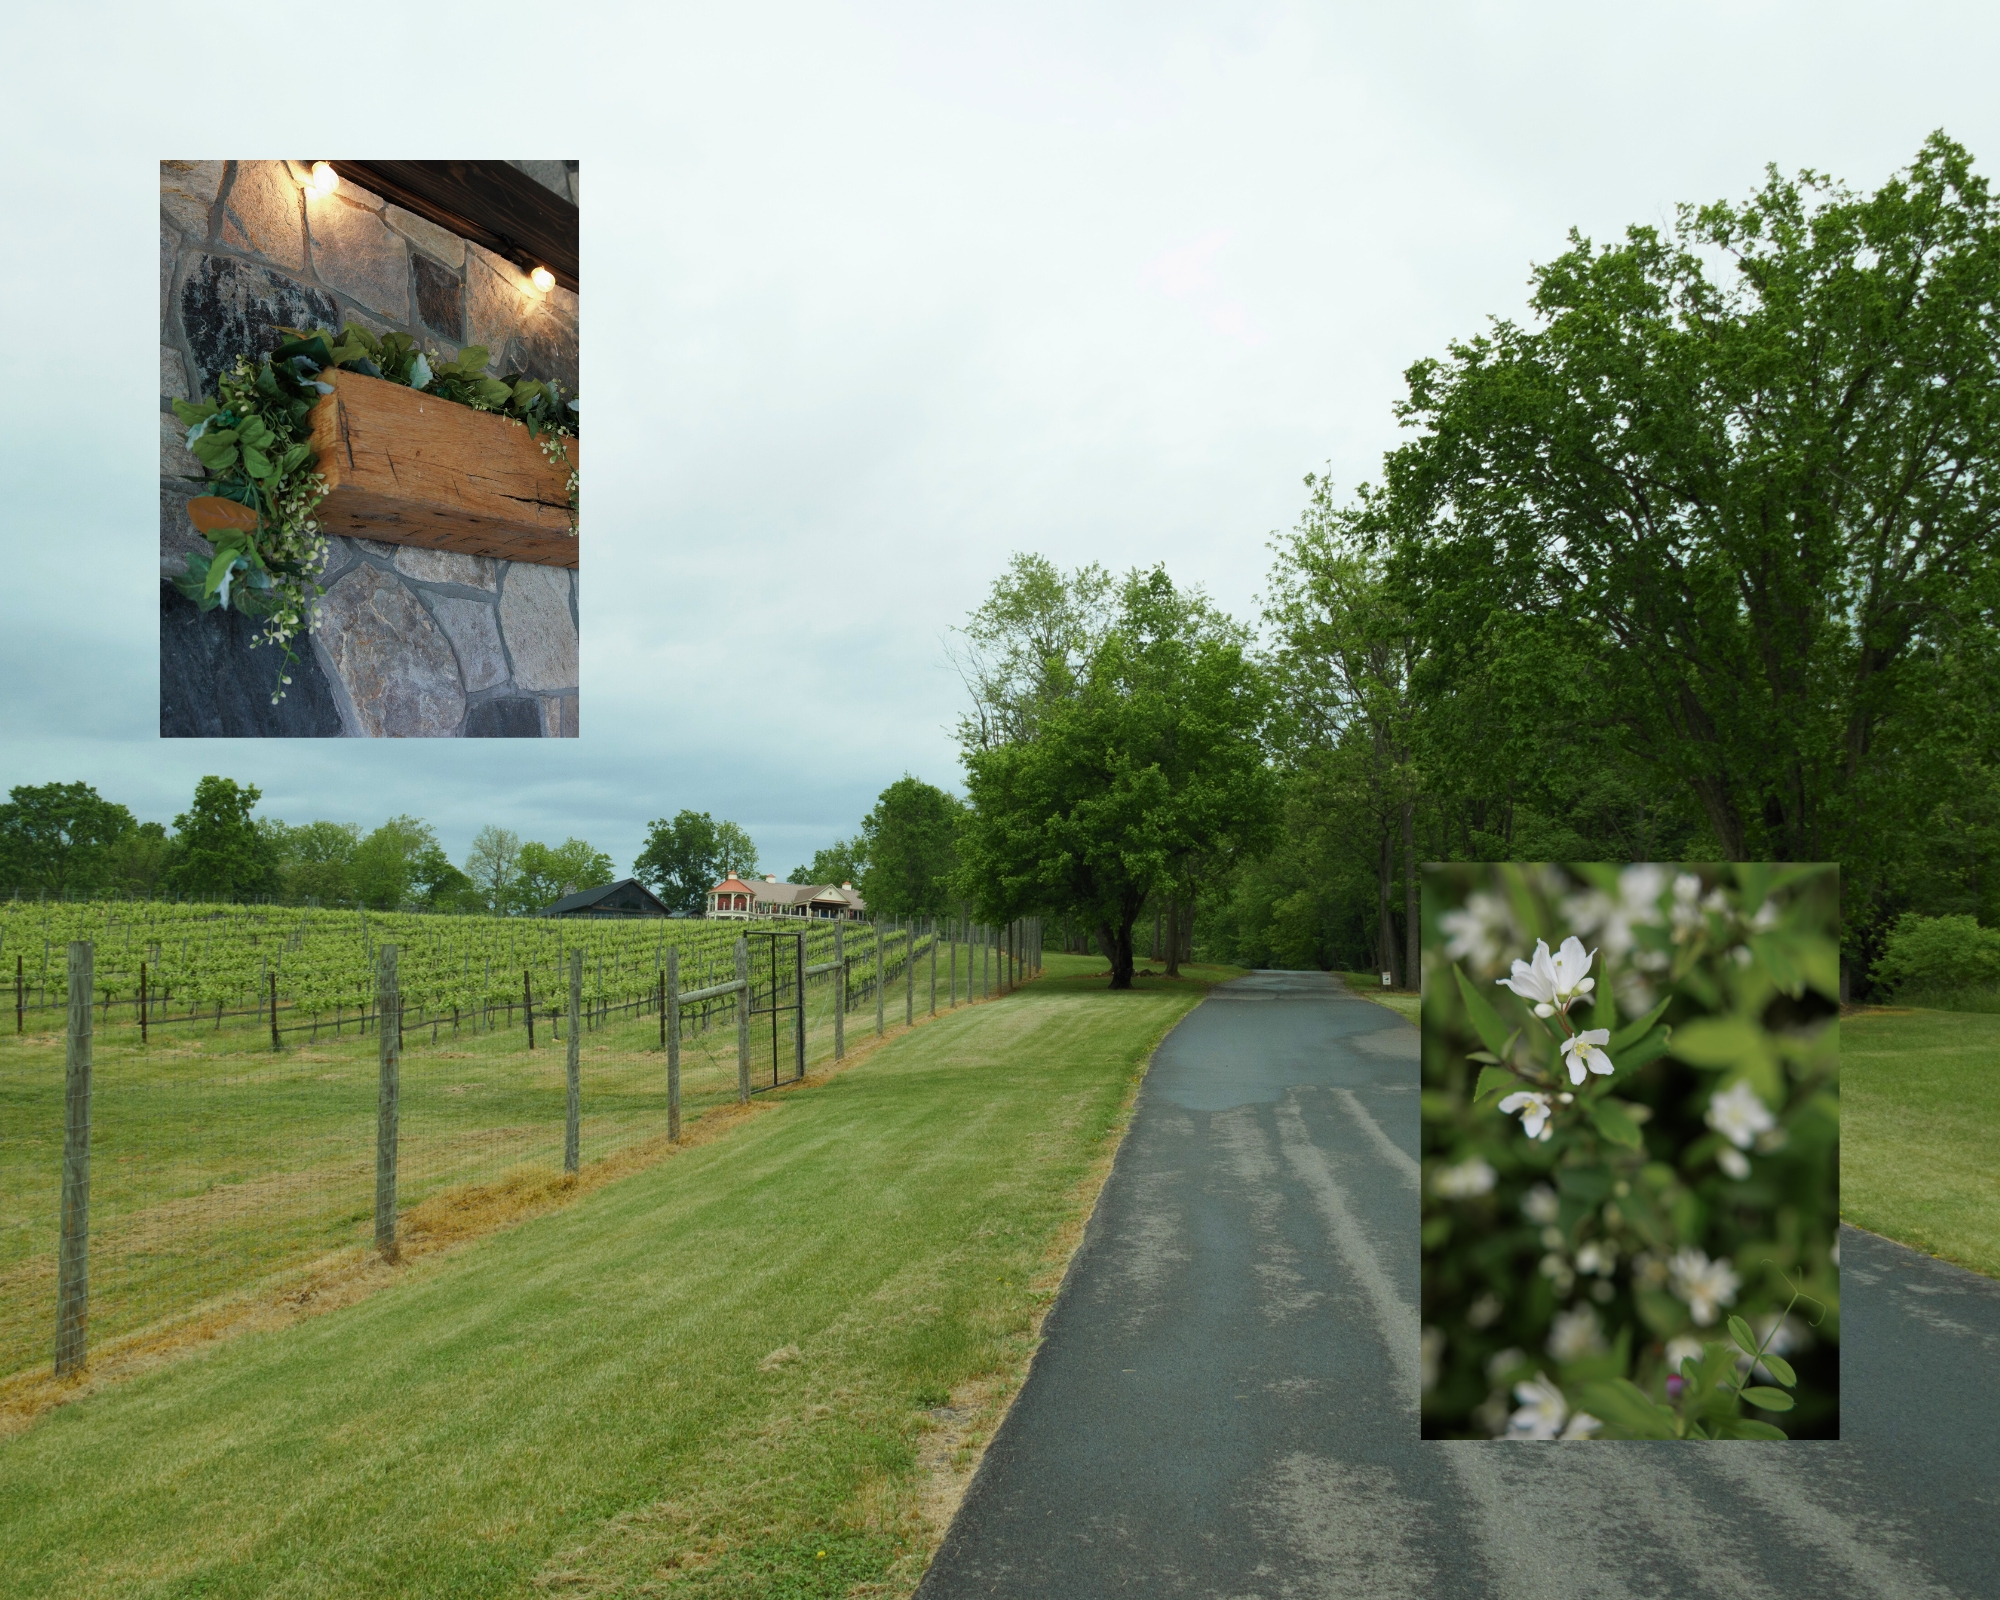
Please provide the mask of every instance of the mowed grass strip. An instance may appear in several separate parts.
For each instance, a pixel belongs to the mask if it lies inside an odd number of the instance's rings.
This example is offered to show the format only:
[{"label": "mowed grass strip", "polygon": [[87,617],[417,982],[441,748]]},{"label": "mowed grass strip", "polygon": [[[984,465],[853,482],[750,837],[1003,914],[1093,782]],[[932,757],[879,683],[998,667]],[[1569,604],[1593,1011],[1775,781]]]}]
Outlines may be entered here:
[{"label": "mowed grass strip", "polygon": [[1982,1272],[2000,1277],[2000,1111],[2000,1016],[1917,1009],[1859,1013],[1841,1021],[1842,1137],[1841,1212],[1850,1223]]},{"label": "mowed grass strip", "polygon": [[937,1534],[916,1515],[918,1448],[936,1406],[980,1375],[1020,1371],[1050,1273],[1153,1045],[1205,992],[1199,980],[1112,996],[1076,962],[1050,957],[1051,976],[1008,998],[937,1018],[833,1077],[763,1101],[738,1128],[454,1255],[418,1262],[371,1299],[279,1332],[250,1334],[50,1413],[0,1449],[0,1594],[44,1596],[421,1596],[568,1593],[835,1594],[908,1592]]}]

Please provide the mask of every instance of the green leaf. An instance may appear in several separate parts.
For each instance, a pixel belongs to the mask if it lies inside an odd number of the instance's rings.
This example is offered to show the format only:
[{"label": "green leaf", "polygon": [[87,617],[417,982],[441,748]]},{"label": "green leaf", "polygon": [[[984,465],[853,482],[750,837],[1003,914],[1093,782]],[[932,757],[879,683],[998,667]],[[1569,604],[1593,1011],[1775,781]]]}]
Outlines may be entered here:
[{"label": "green leaf", "polygon": [[1741,1316],[1731,1315],[1727,1323],[1728,1331],[1738,1347],[1745,1355],[1755,1357],[1758,1353],[1758,1342],[1748,1323]]},{"label": "green leaf", "polygon": [[1796,996],[1803,986],[1803,979],[1786,948],[1789,941],[1783,935],[1772,933],[1752,934],[1747,943],[1757,960],[1771,978],[1775,986],[1785,993]]},{"label": "green leaf", "polygon": [[1820,934],[1801,934],[1794,938],[1792,950],[1808,985],[1825,998],[1839,1000],[1839,967],[1837,946],[1834,941]]},{"label": "green leaf", "polygon": [[191,427],[215,414],[219,408],[214,401],[205,401],[197,403],[176,399],[170,402],[175,415],[184,426]]},{"label": "green leaf", "polygon": [[1674,1030],[1663,1025],[1656,1027],[1636,1043],[1613,1056],[1614,1065],[1621,1074],[1647,1064],[1668,1051]]},{"label": "green leaf", "polygon": [[1498,1054],[1506,1051],[1509,1035],[1499,1017],[1485,997],[1476,990],[1458,967],[1454,964],[1453,971],[1472,1026],[1486,1048]]},{"label": "green leaf", "polygon": [[1490,1094],[1502,1092],[1510,1087],[1517,1088],[1523,1087],[1520,1079],[1512,1071],[1497,1065],[1487,1065],[1481,1069],[1474,1095],[1475,1104]]},{"label": "green leaf", "polygon": [[1614,1032],[1606,1048],[1616,1058],[1617,1053],[1630,1047],[1646,1037],[1673,1001],[1671,996],[1661,1002],[1642,1018],[1624,1028]]},{"label": "green leaf", "polygon": [[1675,1056],[1697,1067],[1722,1068],[1740,1065],[1765,1056],[1766,1048],[1762,1031],[1745,1019],[1734,1017],[1696,1019],[1685,1024],[1677,1031],[1672,1049]]},{"label": "green leaf", "polygon": [[1720,1437],[1743,1439],[1767,1439],[1784,1440],[1790,1438],[1783,1430],[1771,1424],[1751,1419],[1728,1419],[1719,1424]]},{"label": "green leaf", "polygon": [[1608,1099],[1597,1099],[1589,1102],[1587,1108],[1592,1121],[1600,1135],[1614,1143],[1631,1148],[1639,1148],[1643,1141],[1638,1125],[1632,1120],[1621,1102]]},{"label": "green leaf", "polygon": [[262,479],[272,475],[272,464],[262,451],[253,446],[245,445],[243,459],[245,467],[251,476]]},{"label": "green leaf", "polygon": [[1624,1434],[1637,1438],[1671,1439],[1676,1437],[1675,1418],[1673,1411],[1655,1404],[1628,1379],[1586,1384],[1576,1398],[1577,1406]]},{"label": "green leaf", "polygon": [[1773,1353],[1767,1351],[1759,1360],[1763,1366],[1777,1382],[1789,1388],[1795,1388],[1797,1384],[1796,1374],[1787,1361]]},{"label": "green leaf", "polygon": [[1744,1400],[1760,1409],[1776,1412],[1785,1412],[1793,1408],[1794,1398],[1781,1389],[1761,1386],[1744,1389],[1741,1394]]}]

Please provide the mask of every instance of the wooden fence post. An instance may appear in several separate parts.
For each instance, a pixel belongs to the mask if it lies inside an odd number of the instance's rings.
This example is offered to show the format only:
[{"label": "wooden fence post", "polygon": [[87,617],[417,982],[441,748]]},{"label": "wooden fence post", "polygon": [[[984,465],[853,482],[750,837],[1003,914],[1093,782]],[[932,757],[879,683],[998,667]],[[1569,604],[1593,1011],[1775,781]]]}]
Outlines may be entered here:
[{"label": "wooden fence post", "polygon": [[937,1013],[937,964],[938,948],[937,930],[934,920],[930,930],[929,993],[929,1014],[934,1017]]},{"label": "wooden fence post", "polygon": [[77,941],[69,944],[68,965],[69,982],[56,1343],[54,1361],[57,1378],[81,1371],[87,1359],[88,1288],[88,1216],[92,1026],[90,999],[94,977],[94,954],[91,942]]},{"label": "wooden fence post", "polygon": [[564,1168],[566,1174],[576,1174],[580,1168],[580,1037],[582,970],[582,951],[579,946],[571,951],[568,1012],[567,1021],[566,1116]]},{"label": "wooden fence post", "polygon": [[992,929],[982,927],[980,944],[981,964],[981,986],[983,998],[990,997],[992,992]]},{"label": "wooden fence post", "polygon": [[742,986],[736,993],[737,1013],[738,1076],[739,1103],[748,1104],[751,1098],[749,1057],[750,1047],[750,960],[746,937],[739,937],[736,943],[736,978]]},{"label": "wooden fence post", "polygon": [[806,1005],[807,934],[800,932],[795,936],[797,941],[796,972],[795,1081],[802,1080],[805,1075],[807,1010]]},{"label": "wooden fence post", "polygon": [[142,960],[140,964],[139,997],[139,1024],[142,1046],[146,1045],[148,1037],[147,994],[147,963]]},{"label": "wooden fence post", "polygon": [[535,1049],[534,1034],[534,1020],[530,971],[524,968],[523,978],[524,998],[524,1016],[526,1028],[527,1048],[531,1051]]},{"label": "wooden fence post", "polygon": [[401,1038],[400,999],[396,945],[387,943],[381,949],[377,975],[378,1082],[378,1130],[375,1217],[375,1244],[384,1261],[396,1261],[397,1171],[399,1136],[399,1071]]},{"label": "wooden fence post", "polygon": [[876,968],[875,985],[876,1034],[879,1039],[885,1031],[884,1012],[885,965],[884,956],[883,923],[879,920],[874,923]]},{"label": "wooden fence post", "polygon": [[274,1053],[281,1051],[277,1015],[277,972],[273,968],[268,975],[269,996],[271,1017],[271,1046]]},{"label": "wooden fence post", "polygon": [[848,1002],[848,968],[844,948],[844,918],[836,921],[834,929],[834,955],[836,994],[834,1010],[834,1036],[833,1055],[836,1062],[844,1058],[844,1020]]},{"label": "wooden fence post", "polygon": [[[678,967],[678,946],[666,951],[666,968],[662,976],[662,1015],[667,1054],[668,1086],[668,1114],[670,1142],[678,1142],[680,1135],[680,1013]],[[670,1015],[672,1024],[666,1027],[666,1020]]]},{"label": "wooden fence post", "polygon": [[905,919],[906,1010],[905,1021],[906,1028],[914,1024],[915,925],[914,919]]}]

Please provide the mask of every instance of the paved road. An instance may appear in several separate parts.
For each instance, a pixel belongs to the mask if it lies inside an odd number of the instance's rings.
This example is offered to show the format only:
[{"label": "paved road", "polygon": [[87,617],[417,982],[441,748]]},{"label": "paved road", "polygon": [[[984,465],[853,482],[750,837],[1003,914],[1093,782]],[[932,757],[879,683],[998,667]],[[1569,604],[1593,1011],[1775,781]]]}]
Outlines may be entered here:
[{"label": "paved road", "polygon": [[1036,1361],[918,1595],[920,1600],[997,1596],[1060,1600],[1131,1594],[1223,1598],[1498,1596],[1498,1600],[1624,1600],[1628,1597],[1978,1597],[2000,1592],[2000,1286],[1850,1229],[1843,1232],[1843,1441],[1563,1448],[1418,1440],[1417,1032],[1323,975],[1265,973],[1219,988],[1163,1044]]}]

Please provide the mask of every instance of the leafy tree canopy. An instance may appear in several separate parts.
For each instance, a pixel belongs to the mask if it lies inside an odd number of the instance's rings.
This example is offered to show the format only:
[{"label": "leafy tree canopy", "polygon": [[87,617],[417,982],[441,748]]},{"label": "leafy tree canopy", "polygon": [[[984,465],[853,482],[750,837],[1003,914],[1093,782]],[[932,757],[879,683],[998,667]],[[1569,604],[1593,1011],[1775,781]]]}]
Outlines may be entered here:
[{"label": "leafy tree canopy", "polygon": [[9,888],[55,893],[99,887],[111,848],[137,825],[129,809],[102,799],[92,786],[78,782],[14,787],[7,802],[0,805],[0,872]]},{"label": "leafy tree canopy", "polygon": [[810,864],[794,868],[786,880],[790,883],[804,885],[839,885],[843,883],[859,884],[868,869],[868,845],[865,833],[816,851]]},{"label": "leafy tree canopy", "polygon": [[610,857],[573,836],[554,848],[531,840],[521,846],[513,894],[516,909],[532,913],[570,893],[611,883],[616,874]]},{"label": "leafy tree canopy", "polygon": [[944,915],[955,899],[952,881],[957,865],[956,836],[964,815],[963,803],[946,792],[907,774],[884,790],[863,822],[866,866],[856,881],[871,913],[900,917]]},{"label": "leafy tree canopy", "polygon": [[258,827],[251,814],[262,793],[255,785],[238,785],[234,780],[210,775],[198,781],[190,810],[175,817],[177,858],[170,872],[170,886],[183,893],[243,900],[273,891],[278,885],[278,847]]},{"label": "leafy tree canopy", "polygon": [[683,809],[670,821],[659,819],[651,822],[643,850],[633,864],[633,875],[646,883],[672,912],[691,916],[703,914],[708,891],[728,873],[749,874],[757,870],[757,851],[746,830],[731,821],[718,822],[708,813]]}]

